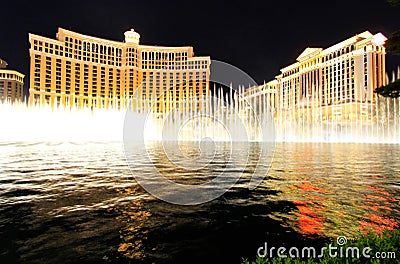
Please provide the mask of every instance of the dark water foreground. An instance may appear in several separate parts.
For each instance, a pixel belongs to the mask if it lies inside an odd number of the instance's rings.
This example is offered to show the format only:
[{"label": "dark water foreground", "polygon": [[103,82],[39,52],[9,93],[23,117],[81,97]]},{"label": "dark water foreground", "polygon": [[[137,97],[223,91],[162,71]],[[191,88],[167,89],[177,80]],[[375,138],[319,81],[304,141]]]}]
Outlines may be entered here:
[{"label": "dark water foreground", "polygon": [[[143,190],[135,181],[133,175],[138,174],[152,176],[154,166],[146,158],[145,152],[137,155],[131,173],[126,163],[121,144],[113,143],[56,144],[38,143],[27,144],[17,143],[3,144],[0,147],[0,263],[193,263],[239,263],[242,257],[255,258],[257,249],[267,243],[271,246],[319,246],[329,239],[342,235],[352,238],[364,230],[372,229],[377,232],[398,227],[400,217],[400,145],[360,144],[277,144],[274,158],[269,175],[254,192],[247,189],[252,170],[247,167],[240,181],[226,194],[214,201],[195,206],[172,205],[156,199]],[[149,148],[149,155],[153,155],[158,170],[179,182],[197,183],[202,181],[198,171],[186,172],[172,168],[167,160],[160,156],[160,146],[154,145]],[[221,154],[211,163],[211,169],[217,172],[223,170],[227,155]],[[242,171],[231,170],[226,173],[233,175]]]}]

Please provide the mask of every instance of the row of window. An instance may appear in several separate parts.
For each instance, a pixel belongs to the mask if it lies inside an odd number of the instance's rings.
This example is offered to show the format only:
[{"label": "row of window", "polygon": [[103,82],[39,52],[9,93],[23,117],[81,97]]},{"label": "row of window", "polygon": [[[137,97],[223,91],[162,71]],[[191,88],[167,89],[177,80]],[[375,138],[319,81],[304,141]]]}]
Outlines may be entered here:
[{"label": "row of window", "polygon": [[[112,91],[114,87],[117,89],[115,93],[119,94],[119,90],[121,86],[120,79],[121,70],[112,68],[99,67],[92,65],[83,64],[83,68],[80,63],[75,63],[74,72],[72,76],[72,66],[70,61],[66,61],[65,68],[65,93],[69,94],[75,92],[76,96],[83,92],[83,95],[96,94],[98,93],[97,87],[100,87],[100,95],[105,96],[107,86],[111,97],[114,93]],[[45,63],[46,67],[44,83],[46,92],[52,92],[52,78],[55,78],[55,93],[61,93],[62,81],[62,72],[63,70],[60,58],[55,60],[55,72],[52,72],[52,57],[45,57]],[[35,73],[34,86],[36,90],[40,90],[40,55],[36,55],[34,63],[39,65],[35,68]],[[148,87],[160,86],[160,78],[163,78],[163,86],[167,87],[166,80],[167,72],[158,72],[154,73],[155,78],[155,84],[148,83]],[[189,72],[186,74],[185,72],[181,74],[184,81],[186,77],[191,78],[200,79],[200,72]],[[175,74],[169,73],[169,76],[177,80],[180,78],[180,72],[176,72]],[[126,83],[127,88],[139,87],[139,78],[136,78],[136,86]],[[153,78],[152,72],[146,72],[142,78]],[[206,73],[202,71],[202,77],[204,81],[206,78]],[[73,81],[75,84],[74,91],[71,91]],[[81,92],[81,86],[83,80],[83,89]],[[133,76],[129,78],[133,80]],[[90,86],[92,90],[88,90]]]},{"label": "row of window", "polygon": [[[120,106],[122,97],[120,96],[116,96],[113,98],[108,98],[106,97],[100,98],[85,96],[80,95],[75,97],[67,95],[66,96],[54,94],[44,93],[33,93],[30,95],[33,99],[33,103],[44,101],[48,103],[52,103],[56,101],[65,105],[72,104],[79,107],[100,106],[110,107],[114,106]],[[183,100],[182,101],[177,100],[171,101],[167,99],[171,97],[171,93],[163,93],[162,95],[165,100],[158,100],[156,106],[159,109],[174,107],[173,102],[175,105],[175,107],[186,103],[184,100],[186,98],[190,98],[195,96],[202,95],[202,90],[193,91],[187,91],[179,95]],[[149,103],[145,100],[151,100],[155,97],[162,98],[154,94],[148,94],[144,93],[141,98],[141,101],[136,102],[142,104],[142,107],[146,107],[143,105]],[[196,105],[200,108],[201,106],[200,104]]]},{"label": "row of window", "polygon": [[[313,70],[282,82],[282,101],[285,107],[290,107],[297,104],[299,98],[303,98],[303,99],[315,97],[320,98],[323,104],[330,104],[348,100],[352,100],[355,98],[354,67],[354,59],[339,62],[317,70]],[[318,93],[321,86],[321,95]]]},{"label": "row of window", "polygon": [[[45,66],[46,71],[50,76],[53,65],[55,65],[55,69],[61,71],[62,64],[63,60],[59,59],[52,60],[52,58],[47,56],[46,55],[45,60],[46,61]],[[186,63],[185,69],[195,69],[199,70],[202,69],[206,69],[208,66],[207,61],[189,61]],[[36,53],[34,60],[35,72],[40,73],[39,69],[41,68],[41,55],[37,54]],[[83,64],[86,69],[84,72],[89,72],[89,68],[90,68],[92,73],[97,71],[98,68],[105,69],[105,67],[100,67],[95,65]],[[65,61],[65,65],[66,69],[70,69],[71,67],[71,61]],[[77,72],[75,73],[79,74],[80,64],[81,63],[75,63]],[[120,72],[122,70],[118,69],[115,69],[116,72]],[[179,76],[180,72],[174,72]],[[107,68],[111,70],[115,68]],[[156,72],[155,72],[156,75],[160,73]],[[204,73],[205,75],[205,71],[201,71]],[[163,72],[164,75],[167,72]],[[191,73],[193,72],[188,72]],[[55,60],[55,64],[54,63]]]},{"label": "row of window", "polygon": [[[22,101],[23,93],[23,88],[22,84],[9,81],[0,80],[0,99],[5,99],[9,98],[13,100],[17,99],[21,99]],[[15,85],[12,84],[14,83]]]},{"label": "row of window", "polygon": [[[74,39],[70,37],[65,37],[65,47],[56,44],[44,42],[40,40],[33,40],[33,49],[42,52],[49,54],[57,55],[78,60],[115,66],[123,66],[122,59],[124,49],[83,40]],[[156,51],[142,50],[140,59],[141,59],[145,69],[158,69],[167,66],[172,66],[174,62],[181,61],[186,61],[188,58],[188,51],[176,52]],[[130,47],[126,49],[126,66],[132,66],[139,67],[138,49]],[[178,66],[178,69],[193,69],[206,68],[209,66],[203,66],[195,65],[193,66]]]},{"label": "row of window", "polygon": [[[320,63],[330,62],[332,60],[341,57],[342,55],[349,54],[355,50],[355,45],[351,45],[335,51],[331,53],[316,59],[307,62],[294,69],[287,72],[283,73],[283,77],[287,77],[289,76],[300,72],[300,70],[306,69],[310,67],[318,65]],[[376,52],[383,52],[385,48],[378,46],[372,46],[374,47],[373,51]],[[367,46],[364,46],[364,52],[367,52]]]},{"label": "row of window", "polygon": [[6,73],[0,72],[0,78],[2,79],[15,80],[20,82],[23,83],[23,78],[18,75],[10,73]]}]

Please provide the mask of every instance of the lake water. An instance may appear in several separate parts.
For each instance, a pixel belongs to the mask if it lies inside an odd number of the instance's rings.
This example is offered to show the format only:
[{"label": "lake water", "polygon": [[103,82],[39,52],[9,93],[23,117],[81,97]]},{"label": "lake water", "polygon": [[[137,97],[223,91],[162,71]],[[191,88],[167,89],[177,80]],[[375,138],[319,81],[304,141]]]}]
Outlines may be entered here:
[{"label": "lake water", "polygon": [[[252,170],[245,169],[241,179],[222,197],[204,204],[193,206],[174,205],[158,200],[146,192],[136,183],[134,175],[151,174],[154,167],[146,158],[146,153],[138,154],[131,172],[127,164],[121,143],[0,143],[0,263],[108,263],[112,262],[133,263],[165,263],[224,262],[239,263],[242,257],[254,258],[258,248],[266,242],[275,246],[321,244],[340,235],[350,238],[357,236],[361,231],[371,229],[377,232],[398,227],[400,217],[400,145],[370,144],[343,144],[277,143],[269,174],[258,188],[252,191],[247,188]],[[161,146],[155,143],[147,149],[160,171],[175,181],[195,184],[204,181],[195,170],[190,176],[185,171],[170,169],[165,159],[159,158]],[[211,170],[217,172],[225,167],[226,158],[223,153],[215,156]],[[255,142],[251,148],[256,150],[260,147]],[[243,173],[231,169],[230,174]]]}]

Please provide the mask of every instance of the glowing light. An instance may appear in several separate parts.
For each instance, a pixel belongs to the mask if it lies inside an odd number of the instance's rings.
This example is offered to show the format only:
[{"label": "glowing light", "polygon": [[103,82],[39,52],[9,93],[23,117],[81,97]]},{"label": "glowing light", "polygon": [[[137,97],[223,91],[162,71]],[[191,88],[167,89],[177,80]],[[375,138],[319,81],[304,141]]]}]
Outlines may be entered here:
[{"label": "glowing light", "polygon": [[13,141],[122,141],[123,124],[125,113],[124,111],[99,109],[94,110],[86,109],[66,109],[62,108],[53,110],[49,107],[28,107],[23,104],[6,104],[0,104],[0,114],[2,117],[2,127],[0,137],[0,142]]},{"label": "glowing light", "polygon": [[381,46],[384,45],[387,39],[382,33],[377,33],[379,34],[374,35],[372,39],[372,43],[377,46]]}]

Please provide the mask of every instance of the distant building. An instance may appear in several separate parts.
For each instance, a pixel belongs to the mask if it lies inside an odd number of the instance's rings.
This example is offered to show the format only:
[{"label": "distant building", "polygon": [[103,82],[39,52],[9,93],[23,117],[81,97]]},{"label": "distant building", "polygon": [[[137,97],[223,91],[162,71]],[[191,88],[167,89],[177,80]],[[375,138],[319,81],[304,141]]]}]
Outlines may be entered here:
[{"label": "distant building", "polygon": [[85,35],[59,28],[56,40],[32,34],[29,34],[31,63],[30,70],[30,104],[59,104],[63,106],[92,107],[125,107],[129,98],[133,98],[141,105],[157,102],[157,109],[166,109],[188,97],[206,95],[209,89],[210,63],[210,57],[194,57],[193,47],[167,47],[143,45],[139,44],[140,35],[133,30],[125,32],[125,42],[114,41]]},{"label": "distant building", "polygon": [[284,119],[290,119],[299,120],[305,118],[309,120],[321,119],[323,121],[350,121],[371,119],[376,94],[373,93],[374,89],[384,84],[386,75],[385,66],[385,45],[386,37],[380,33],[374,35],[367,31],[325,49],[319,48],[308,48],[298,57],[296,62],[286,67],[281,69],[281,74],[275,77],[275,80],[263,85],[251,88],[245,93],[246,97],[273,93],[275,96],[270,103],[276,115]]},{"label": "distant building", "polygon": [[[265,109],[272,113],[276,113],[277,109],[279,106],[279,84],[278,80],[273,80],[265,84],[253,87],[252,87],[244,91],[241,95],[241,99],[248,100],[254,108],[261,108],[257,111],[263,112]],[[263,104],[269,104],[267,106]]]},{"label": "distant building", "polygon": [[0,59],[0,102],[12,102],[10,103],[18,102],[23,102],[23,92],[24,78],[24,74],[18,72],[18,71],[6,69],[7,64],[4,60]]}]

